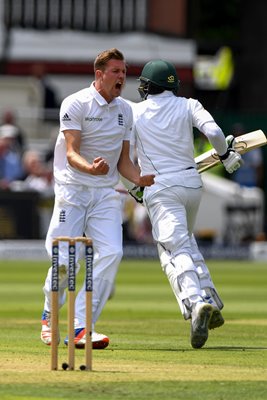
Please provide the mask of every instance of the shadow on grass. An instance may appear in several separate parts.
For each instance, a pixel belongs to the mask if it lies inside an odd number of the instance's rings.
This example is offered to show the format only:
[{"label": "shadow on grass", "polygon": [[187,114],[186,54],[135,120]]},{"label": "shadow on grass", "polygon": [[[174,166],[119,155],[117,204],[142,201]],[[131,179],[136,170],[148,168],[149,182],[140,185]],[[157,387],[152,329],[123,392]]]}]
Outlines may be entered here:
[{"label": "shadow on grass", "polygon": [[247,346],[218,346],[214,347],[210,347],[202,349],[203,350],[215,350],[232,351],[238,351],[255,350],[267,350],[267,347],[263,347]]},{"label": "shadow on grass", "polygon": [[147,351],[152,352],[150,351],[159,352],[177,352],[208,351],[237,351],[258,350],[267,350],[267,347],[245,346],[214,346],[212,347],[204,347],[199,349],[189,348],[183,348],[185,349],[179,348],[174,349],[162,348],[143,348],[137,349],[139,348],[129,349],[131,348],[123,349],[107,349],[104,351],[117,351],[115,352],[121,351],[125,352],[125,351],[129,352],[134,351],[134,352],[141,351]]}]

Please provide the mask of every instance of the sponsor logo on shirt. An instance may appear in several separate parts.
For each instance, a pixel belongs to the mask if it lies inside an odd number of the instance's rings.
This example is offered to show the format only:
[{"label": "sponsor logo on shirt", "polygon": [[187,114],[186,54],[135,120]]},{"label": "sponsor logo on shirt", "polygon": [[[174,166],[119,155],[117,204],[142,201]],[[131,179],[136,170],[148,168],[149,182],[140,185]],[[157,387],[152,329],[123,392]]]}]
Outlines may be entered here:
[{"label": "sponsor logo on shirt", "polygon": [[123,126],[124,125],[123,120],[123,115],[122,114],[118,114],[118,125]]},{"label": "sponsor logo on shirt", "polygon": [[85,121],[90,121],[88,122],[94,121],[101,122],[103,119],[100,117],[85,117]]},{"label": "sponsor logo on shirt", "polygon": [[62,121],[71,121],[71,119],[66,112],[62,118]]}]

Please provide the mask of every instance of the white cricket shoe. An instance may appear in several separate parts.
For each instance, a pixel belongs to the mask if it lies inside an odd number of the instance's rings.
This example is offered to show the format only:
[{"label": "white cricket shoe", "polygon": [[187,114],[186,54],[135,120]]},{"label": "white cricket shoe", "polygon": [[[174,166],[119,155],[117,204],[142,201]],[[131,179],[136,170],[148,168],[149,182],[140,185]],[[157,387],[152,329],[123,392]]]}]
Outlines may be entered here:
[{"label": "white cricket shoe", "polygon": [[223,325],[224,323],[224,319],[222,315],[220,310],[218,308],[214,308],[212,315],[210,319],[208,327],[210,330],[213,329],[217,328]]},{"label": "white cricket shoe", "polygon": [[[44,309],[42,316],[42,321],[41,339],[43,343],[47,345],[51,345],[51,339],[52,335],[51,330],[51,313],[45,310]],[[109,338],[102,334],[96,332],[92,332],[92,349],[102,349],[106,348],[109,344]],[[85,328],[79,328],[75,330],[75,338],[74,340],[76,348],[85,348],[86,336]],[[68,345],[68,337],[66,337],[64,341],[65,344]],[[59,340],[60,343],[60,337]]]},{"label": "white cricket shoe", "polygon": [[[106,348],[109,344],[109,339],[106,335],[100,334],[96,332],[92,332],[92,348],[95,349],[102,349]],[[75,330],[75,336],[74,341],[76,349],[77,348],[82,349],[85,347],[86,339],[86,332],[85,328],[78,328],[76,329]],[[66,337],[64,341],[65,345],[68,345],[68,337]]]},{"label": "white cricket shoe", "polygon": [[215,302],[211,296],[205,296],[204,299],[205,302],[212,305],[213,307],[213,311],[212,315],[210,319],[208,328],[210,329],[214,329],[219,327],[223,325],[224,323],[224,319],[222,315],[220,310]]},{"label": "white cricket shoe", "polygon": [[210,320],[214,309],[212,305],[204,302],[197,302],[193,308],[192,314],[191,325],[191,344],[193,348],[201,348],[206,342],[208,338],[208,332]]},{"label": "white cricket shoe", "polygon": [[[52,335],[51,330],[51,313],[45,310],[44,309],[42,316],[41,322],[42,326],[41,333],[41,339],[43,343],[47,345],[51,345],[51,339]],[[60,337],[58,337],[58,344],[60,341]]]}]

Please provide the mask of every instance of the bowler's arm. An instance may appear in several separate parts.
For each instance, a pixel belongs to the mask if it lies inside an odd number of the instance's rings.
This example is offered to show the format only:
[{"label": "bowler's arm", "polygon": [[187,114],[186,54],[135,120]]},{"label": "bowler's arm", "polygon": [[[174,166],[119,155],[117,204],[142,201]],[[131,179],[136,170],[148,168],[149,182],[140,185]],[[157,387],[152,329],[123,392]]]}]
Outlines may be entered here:
[{"label": "bowler's arm", "polygon": [[81,172],[87,173],[93,175],[106,175],[109,170],[109,166],[105,159],[101,157],[96,157],[91,165],[85,158],[80,155],[81,139],[81,131],[77,130],[64,130],[63,132],[65,137],[66,147],[66,151],[68,163],[74,168]]},{"label": "bowler's arm", "polygon": [[150,175],[140,176],[140,173],[139,168],[134,165],[131,160],[129,155],[130,147],[130,142],[125,140],[123,143],[121,152],[117,167],[120,174],[125,178],[132,182],[137,186],[143,187],[146,186],[150,186],[154,183],[154,179],[155,175]]}]

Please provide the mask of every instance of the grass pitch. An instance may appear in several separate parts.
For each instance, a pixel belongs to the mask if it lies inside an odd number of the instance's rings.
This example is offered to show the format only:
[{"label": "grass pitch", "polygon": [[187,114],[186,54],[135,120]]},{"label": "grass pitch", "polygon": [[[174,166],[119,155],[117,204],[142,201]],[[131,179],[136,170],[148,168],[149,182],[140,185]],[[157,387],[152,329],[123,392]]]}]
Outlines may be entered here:
[{"label": "grass pitch", "polygon": [[[227,261],[221,262],[209,260],[208,264],[215,284],[225,303],[223,312],[226,322],[224,326],[211,332],[204,348],[197,350],[190,347],[190,324],[182,318],[166,277],[161,270],[158,261],[123,260],[117,278],[115,296],[107,303],[96,328],[110,337],[111,342],[107,350],[93,350],[93,371],[50,371],[50,348],[40,342],[40,321],[43,305],[42,287],[49,263],[41,262],[17,262],[0,260],[0,320],[1,324],[0,343],[0,400],[23,399],[35,400],[40,399],[104,399],[167,400],[172,399],[239,400],[262,400],[267,398],[267,263]],[[61,343],[59,347],[59,367],[67,358],[67,349],[62,342],[67,332],[66,305],[60,315]],[[84,363],[84,350],[76,350],[76,367]],[[78,287],[83,279],[83,269],[78,275]]]}]

